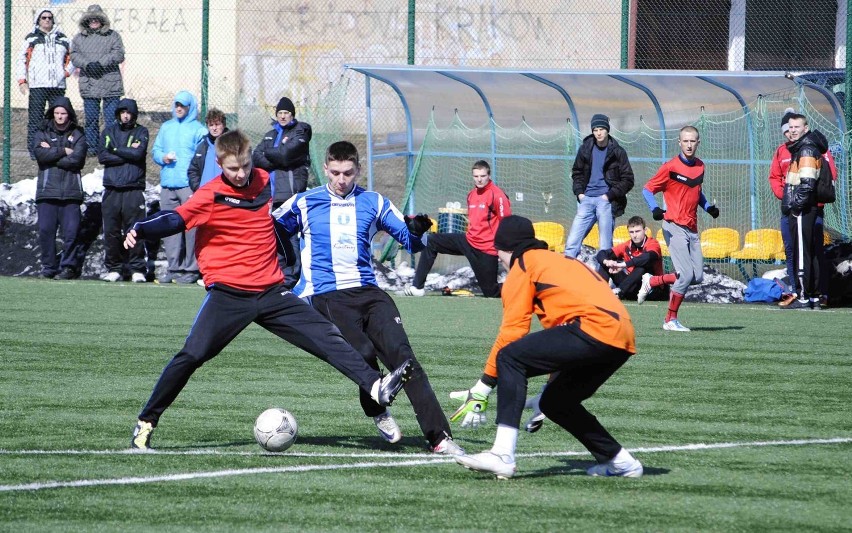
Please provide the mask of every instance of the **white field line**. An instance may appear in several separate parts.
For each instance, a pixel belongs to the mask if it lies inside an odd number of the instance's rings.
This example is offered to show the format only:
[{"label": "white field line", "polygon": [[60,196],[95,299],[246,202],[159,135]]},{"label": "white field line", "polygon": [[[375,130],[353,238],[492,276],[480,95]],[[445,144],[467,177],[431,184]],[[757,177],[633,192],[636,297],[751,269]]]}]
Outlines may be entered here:
[{"label": "white field line", "polygon": [[[377,468],[394,468],[446,463],[454,461],[452,457],[437,457],[433,454],[365,453],[338,454],[332,453],[289,453],[273,454],[258,452],[225,452],[209,450],[132,452],[126,450],[0,450],[0,455],[178,455],[257,456],[280,455],[286,457],[319,458],[414,458],[406,461],[392,462],[369,462],[345,464],[288,466],[235,469],[154,476],[66,481],[38,482],[16,485],[0,485],[0,492],[31,491],[47,489],[118,485],[130,485],[151,483],[274,473],[293,473],[317,471]],[[770,446],[799,446],[852,443],[852,438],[837,437],[833,438],[717,443],[697,443],[693,444],[630,448],[631,452],[642,453],[656,453]],[[568,451],[564,452],[541,452],[516,454],[517,457],[559,457],[588,455],[588,451]]]}]

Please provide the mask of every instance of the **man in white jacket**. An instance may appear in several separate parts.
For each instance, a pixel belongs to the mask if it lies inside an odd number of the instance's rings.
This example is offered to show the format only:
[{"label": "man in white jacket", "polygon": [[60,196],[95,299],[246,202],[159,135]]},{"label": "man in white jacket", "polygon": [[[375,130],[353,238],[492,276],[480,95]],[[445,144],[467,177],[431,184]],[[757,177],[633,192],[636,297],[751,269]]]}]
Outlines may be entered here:
[{"label": "man in white jacket", "polygon": [[50,9],[35,10],[33,29],[25,38],[16,63],[16,76],[21,94],[29,95],[27,148],[32,159],[35,159],[32,144],[34,133],[40,126],[45,114],[46,105],[60,96],[65,96],[66,79],[74,70],[70,57],[71,42],[67,36],[61,32],[54,19],[55,13]]}]

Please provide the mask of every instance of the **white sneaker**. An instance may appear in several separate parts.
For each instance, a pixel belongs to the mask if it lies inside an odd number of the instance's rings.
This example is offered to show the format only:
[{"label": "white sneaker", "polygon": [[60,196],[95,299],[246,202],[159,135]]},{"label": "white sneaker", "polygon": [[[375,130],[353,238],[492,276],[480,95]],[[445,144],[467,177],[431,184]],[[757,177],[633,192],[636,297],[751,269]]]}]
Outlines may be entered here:
[{"label": "white sneaker", "polygon": [[195,283],[201,287],[206,287],[204,282],[203,278],[199,278]]},{"label": "white sneaker", "polygon": [[447,437],[431,449],[433,453],[442,455],[455,456],[464,455],[465,453],[464,449],[457,444],[451,437]]},{"label": "white sneaker", "polygon": [[645,273],[642,277],[641,286],[638,292],[637,296],[637,300],[638,304],[642,304],[646,299],[651,290],[650,280],[652,276],[650,273]]},{"label": "white sneaker", "polygon": [[121,274],[118,272],[108,272],[100,277],[101,280],[108,282],[117,282],[121,280]]},{"label": "white sneaker", "polygon": [[630,455],[626,450],[622,448],[615,458],[605,463],[595,465],[587,470],[587,474],[591,476],[602,477],[626,477],[637,478],[643,476],[643,467],[641,463]]},{"label": "white sneaker", "polygon": [[396,294],[400,296],[413,296],[420,297],[425,295],[425,289],[421,288],[417,288],[413,286],[409,286],[402,290],[396,291]]},{"label": "white sneaker", "polygon": [[692,330],[684,326],[676,318],[671,320],[664,323],[663,326],[663,330],[669,331],[688,332]]},{"label": "white sneaker", "polygon": [[381,437],[386,441],[390,443],[395,443],[401,440],[402,436],[401,429],[391,415],[389,410],[384,413],[384,414],[374,417],[374,421]]},{"label": "white sneaker", "polygon": [[145,275],[141,273],[137,272],[134,272],[131,277],[131,281],[134,283],[144,283],[147,281]]},{"label": "white sneaker", "polygon": [[496,474],[497,479],[509,479],[516,473],[516,464],[513,458],[508,455],[499,455],[490,451],[486,451],[472,455],[459,455],[455,456],[455,461],[466,468],[477,471]]}]

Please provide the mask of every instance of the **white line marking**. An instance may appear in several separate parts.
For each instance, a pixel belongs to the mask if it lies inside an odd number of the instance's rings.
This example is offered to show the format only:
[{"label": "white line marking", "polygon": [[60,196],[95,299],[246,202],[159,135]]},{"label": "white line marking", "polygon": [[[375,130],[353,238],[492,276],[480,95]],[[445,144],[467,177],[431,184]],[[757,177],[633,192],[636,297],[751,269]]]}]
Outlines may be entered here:
[{"label": "white line marking", "polygon": [[[388,463],[370,462],[347,464],[290,466],[251,468],[163,475],[159,476],[67,481],[37,482],[19,485],[0,485],[0,492],[31,491],[47,489],[115,485],[126,485],[259,474],[376,468],[394,468],[453,462],[451,457],[437,457],[433,454],[373,453],[354,453],[348,454],[326,453],[291,453],[271,454],[263,452],[223,452],[215,450],[189,450],[185,451],[155,451],[143,454],[160,455],[265,456],[276,455],[287,457],[322,458],[413,458],[406,461]],[[774,446],[797,446],[852,443],[852,437],[767,441],[708,443],[647,447],[633,447],[629,451],[639,453],[652,453]],[[139,454],[128,450],[0,450],[0,455],[125,455],[130,453]],[[517,457],[556,457],[589,455],[587,451],[567,451],[563,452],[538,452],[517,454]]]}]

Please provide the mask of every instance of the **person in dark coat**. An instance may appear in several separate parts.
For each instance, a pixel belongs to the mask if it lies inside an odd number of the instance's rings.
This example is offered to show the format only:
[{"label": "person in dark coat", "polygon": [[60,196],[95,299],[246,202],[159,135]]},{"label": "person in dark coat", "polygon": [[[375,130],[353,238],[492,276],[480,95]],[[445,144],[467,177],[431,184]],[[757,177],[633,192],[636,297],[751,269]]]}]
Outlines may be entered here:
[{"label": "person in dark coat", "polygon": [[[47,111],[41,129],[34,134],[33,149],[39,169],[37,180],[36,202],[37,206],[41,267],[41,277],[48,278],[72,279],[76,276],[74,258],[71,252],[81,219],[81,205],[84,198],[80,173],[85,163],[87,144],[82,128],[78,126],[76,114],[68,97],[60,96],[53,101]],[[61,259],[57,260],[56,245],[56,232],[61,229],[63,248]]]}]

